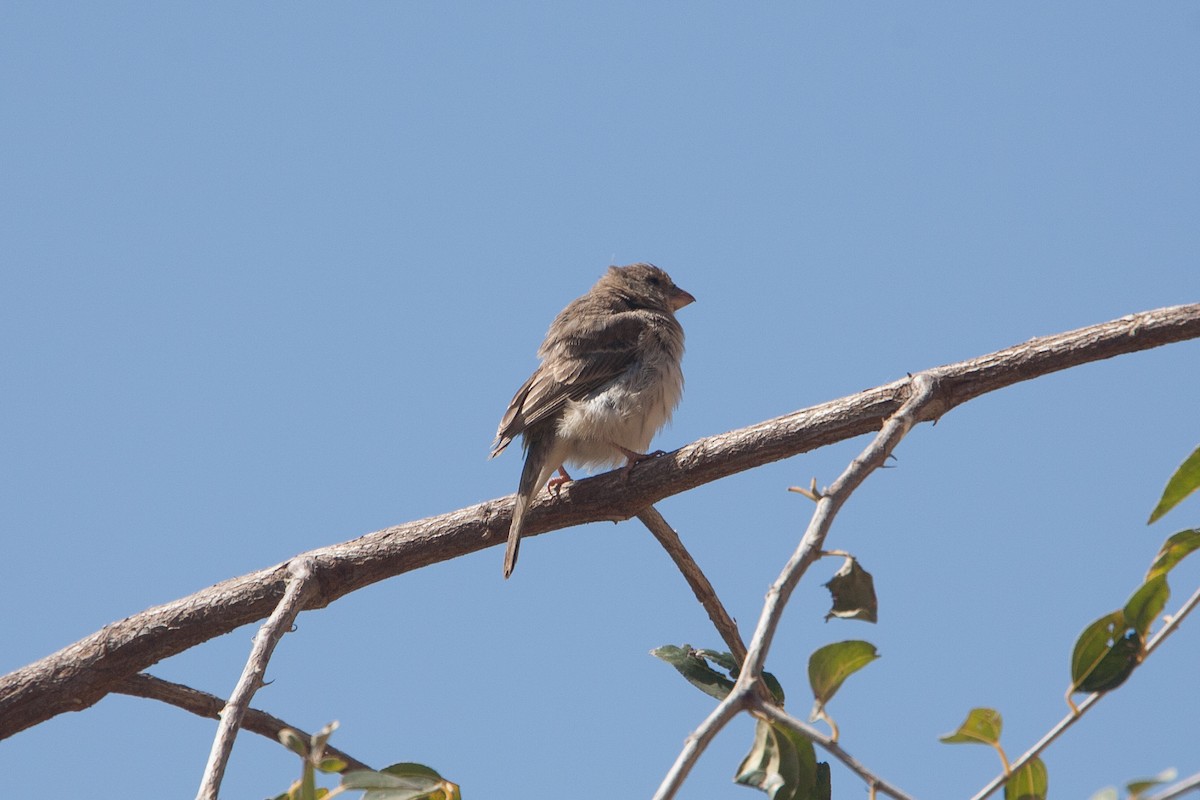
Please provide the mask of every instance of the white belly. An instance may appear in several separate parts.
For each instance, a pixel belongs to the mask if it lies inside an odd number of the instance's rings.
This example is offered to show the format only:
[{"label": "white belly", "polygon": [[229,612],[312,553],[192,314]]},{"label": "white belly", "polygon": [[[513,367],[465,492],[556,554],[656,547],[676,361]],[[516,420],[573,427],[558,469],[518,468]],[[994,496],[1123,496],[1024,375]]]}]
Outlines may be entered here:
[{"label": "white belly", "polygon": [[681,397],[683,382],[682,372],[676,359],[662,359],[657,363],[632,370],[602,389],[578,401],[569,402],[556,430],[563,441],[566,462],[590,468],[621,465],[627,461],[624,454],[617,446],[639,453],[646,453],[654,435],[670,418]]}]

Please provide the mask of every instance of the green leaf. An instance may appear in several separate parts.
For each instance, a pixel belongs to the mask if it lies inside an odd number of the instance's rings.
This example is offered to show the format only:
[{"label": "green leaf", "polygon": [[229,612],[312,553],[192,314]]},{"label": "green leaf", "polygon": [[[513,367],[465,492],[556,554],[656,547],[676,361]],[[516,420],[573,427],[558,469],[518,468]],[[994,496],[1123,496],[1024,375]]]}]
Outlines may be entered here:
[{"label": "green leaf", "polygon": [[1116,611],[1097,620],[1086,628],[1077,641],[1073,652],[1071,666],[1071,679],[1074,692],[1104,692],[1115,688],[1125,681],[1139,662],[1142,650],[1143,640],[1137,629],[1127,623],[1124,611]]},{"label": "green leaf", "polygon": [[850,640],[827,645],[817,650],[810,656],[808,668],[809,678],[816,703],[816,710],[824,706],[834,695],[847,677],[879,657],[875,646],[868,642],[857,640]]},{"label": "green leaf", "polygon": [[426,765],[415,762],[399,762],[383,768],[380,772],[391,776],[404,778],[408,777],[429,778],[441,781],[446,780],[437,771]]},{"label": "green leaf", "polygon": [[707,649],[695,649],[694,654],[726,670],[731,675],[735,677],[740,667],[732,654],[726,651],[718,651]]},{"label": "green leaf", "polygon": [[346,769],[348,764],[340,758],[334,757],[325,757],[316,766],[319,771],[327,773],[338,773]]},{"label": "green leaf", "polygon": [[861,567],[854,557],[847,557],[844,564],[825,586],[829,589],[832,597],[832,606],[830,612],[825,616],[826,621],[834,617],[845,619],[857,619],[873,623],[877,621],[878,606],[874,588],[872,575]]},{"label": "green leaf", "polygon": [[755,737],[751,749],[739,767],[734,779],[736,783],[760,789],[774,800],[829,800],[829,773],[827,764],[820,765],[816,763],[815,751],[811,742],[787,728],[759,720],[756,723]]},{"label": "green leaf", "polygon": [[[730,679],[735,681],[741,673],[736,660],[732,654],[726,651],[717,651],[706,649],[693,650],[694,654],[727,670]],[[785,701],[785,695],[781,685],[773,674],[763,671],[762,677],[777,704],[783,708]]]},{"label": "green leaf", "polygon": [[[682,647],[668,645],[652,650],[651,654],[671,664],[691,683],[716,699],[724,699],[732,689],[734,680],[738,677],[739,671],[736,659],[728,652],[703,649],[694,649],[686,644]],[[762,677],[777,704],[783,707],[785,700],[785,695],[781,685],[773,674],[764,671]],[[707,662],[711,662],[725,669],[729,673],[727,677],[712,669]]]},{"label": "green leaf", "polygon": [[1127,624],[1136,631],[1143,640],[1146,638],[1150,627],[1162,611],[1168,601],[1170,593],[1165,574],[1159,574],[1141,585],[1130,598],[1123,611]]},{"label": "green leaf", "polygon": [[1136,800],[1148,790],[1175,780],[1178,774],[1177,770],[1173,768],[1168,768],[1154,777],[1136,780],[1128,783],[1126,787],[1130,795],[1130,800]]},{"label": "green leaf", "polygon": [[399,789],[426,792],[436,789],[440,782],[436,779],[424,776],[403,777],[390,775],[381,771],[361,770],[356,770],[345,773],[340,786],[350,790]]},{"label": "green leaf", "polygon": [[771,673],[763,671],[762,678],[777,705],[784,708],[785,700],[785,694],[782,686],[776,677]]},{"label": "green leaf", "polygon": [[684,678],[705,693],[719,700],[723,700],[733,688],[733,681],[712,669],[699,653],[688,645],[681,647],[667,645],[652,650],[651,654],[675,667]]},{"label": "green leaf", "polygon": [[831,800],[832,795],[830,766],[828,762],[817,762],[817,772],[813,796],[814,800]]},{"label": "green leaf", "polygon": [[794,797],[799,776],[798,760],[792,752],[792,758],[788,758],[781,744],[779,735],[771,725],[762,719],[756,722],[755,736],[750,751],[743,759],[734,778],[735,783],[756,788],[766,793],[773,800],[790,800]]},{"label": "green leaf", "polygon": [[1118,790],[1114,787],[1107,787],[1093,794],[1090,800],[1119,800],[1119,795]]},{"label": "green leaf", "polygon": [[944,743],[980,743],[996,746],[999,742],[1002,729],[1002,716],[997,710],[981,707],[972,709],[965,720],[955,732],[941,736],[938,740]]},{"label": "green leaf", "polygon": [[295,730],[288,728],[283,728],[278,735],[280,742],[286,747],[301,756],[307,758],[309,751],[309,746],[307,741]]},{"label": "green leaf", "polygon": [[[396,764],[392,764],[380,770],[384,775],[388,775],[406,780],[435,780],[440,783],[436,791],[418,796],[432,800],[462,800],[462,793],[457,783],[453,783],[438,774],[437,770],[425,765],[414,762],[401,762]],[[361,800],[406,800],[407,795],[379,794],[375,792],[367,792]]]},{"label": "green leaf", "polygon": [[1200,548],[1200,529],[1187,529],[1174,534],[1166,540],[1160,549],[1146,576],[1147,581],[1160,574],[1166,574],[1184,558],[1192,552]]},{"label": "green leaf", "polygon": [[1197,447],[1177,469],[1168,481],[1160,501],[1149,517],[1148,524],[1152,523],[1163,516],[1192,492],[1200,487],[1200,447]]},{"label": "green leaf", "polygon": [[1048,787],[1048,775],[1044,764],[1040,759],[1035,757],[1024,765],[1011,776],[1005,786],[1005,800],[1045,800]]},{"label": "green leaf", "polygon": [[349,772],[344,775],[341,786],[347,789],[367,789],[362,800],[461,800],[460,787],[444,778],[435,770],[425,765],[413,762],[402,762],[388,766],[378,772],[363,770]]}]

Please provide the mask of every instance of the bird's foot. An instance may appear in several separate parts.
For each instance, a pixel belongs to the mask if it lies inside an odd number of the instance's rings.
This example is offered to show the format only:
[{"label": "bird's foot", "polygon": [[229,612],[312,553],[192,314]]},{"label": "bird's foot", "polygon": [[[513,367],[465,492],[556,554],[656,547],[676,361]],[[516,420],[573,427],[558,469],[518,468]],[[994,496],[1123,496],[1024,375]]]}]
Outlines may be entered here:
[{"label": "bird's foot", "polygon": [[658,458],[666,454],[666,451],[660,449],[649,453],[639,453],[617,445],[616,446],[627,459],[627,463],[621,468],[623,478],[627,480],[634,467],[641,463]]},{"label": "bird's foot", "polygon": [[556,499],[561,492],[561,488],[562,484],[573,480],[561,465],[558,469],[561,477],[551,478],[547,483],[547,488]]}]

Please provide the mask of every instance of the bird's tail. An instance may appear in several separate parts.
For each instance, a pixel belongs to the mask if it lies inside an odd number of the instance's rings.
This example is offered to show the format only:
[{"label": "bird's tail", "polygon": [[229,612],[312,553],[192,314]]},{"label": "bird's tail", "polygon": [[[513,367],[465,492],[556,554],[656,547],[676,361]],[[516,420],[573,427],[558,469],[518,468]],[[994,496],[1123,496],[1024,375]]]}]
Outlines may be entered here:
[{"label": "bird's tail", "polygon": [[509,578],[514,568],[518,557],[520,539],[524,524],[524,518],[529,505],[541,486],[545,484],[557,466],[548,463],[550,443],[535,441],[529,448],[521,476],[513,511],[504,562],[504,578]]}]

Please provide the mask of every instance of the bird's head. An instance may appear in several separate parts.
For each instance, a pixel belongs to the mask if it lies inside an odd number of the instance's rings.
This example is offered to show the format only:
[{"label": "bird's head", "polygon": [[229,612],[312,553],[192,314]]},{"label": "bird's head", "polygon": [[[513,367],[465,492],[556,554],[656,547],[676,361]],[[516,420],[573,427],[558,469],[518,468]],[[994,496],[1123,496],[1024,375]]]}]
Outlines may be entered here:
[{"label": "bird's head", "polygon": [[654,265],[646,263],[637,263],[627,266],[610,268],[600,282],[619,294],[634,306],[672,312],[676,311],[696,300],[691,294],[675,285],[667,273]]}]

